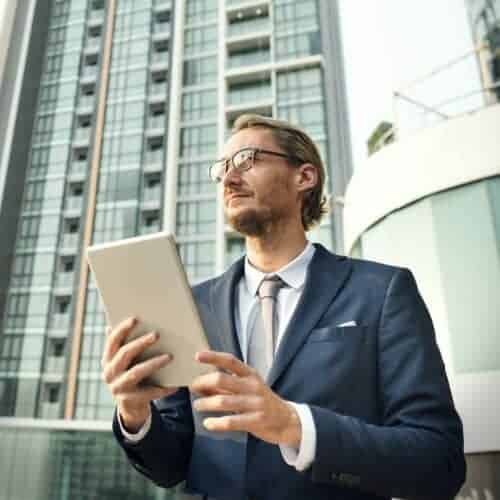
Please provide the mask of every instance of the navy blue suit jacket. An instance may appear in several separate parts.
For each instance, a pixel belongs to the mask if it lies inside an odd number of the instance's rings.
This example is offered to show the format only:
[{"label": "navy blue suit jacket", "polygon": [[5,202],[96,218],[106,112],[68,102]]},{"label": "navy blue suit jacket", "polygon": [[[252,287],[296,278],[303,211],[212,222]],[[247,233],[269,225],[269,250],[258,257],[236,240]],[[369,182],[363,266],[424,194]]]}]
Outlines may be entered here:
[{"label": "navy blue suit jacket", "polygon": [[[220,434],[207,431],[201,423],[204,416],[192,411],[190,393],[185,389],[152,405],[152,427],[144,439],[136,445],[126,444],[115,419],[113,428],[117,438],[133,465],[159,485],[170,487],[184,480],[189,490],[220,500],[255,498],[264,499],[370,499],[391,497],[425,499],[452,498],[459,490],[465,475],[462,426],[454,407],[441,356],[436,343],[432,322],[410,270],[335,255],[316,244],[316,251],[308,270],[304,292],[281,342],[268,379],[270,387],[284,399],[310,405],[317,432],[317,448],[314,462],[308,470],[300,473],[284,462],[279,447],[243,433]],[[193,293],[211,346],[214,350],[230,352],[242,359],[234,323],[235,288],[243,273],[243,258],[221,276],[193,287]],[[338,327],[338,325],[355,319],[357,326]]]}]

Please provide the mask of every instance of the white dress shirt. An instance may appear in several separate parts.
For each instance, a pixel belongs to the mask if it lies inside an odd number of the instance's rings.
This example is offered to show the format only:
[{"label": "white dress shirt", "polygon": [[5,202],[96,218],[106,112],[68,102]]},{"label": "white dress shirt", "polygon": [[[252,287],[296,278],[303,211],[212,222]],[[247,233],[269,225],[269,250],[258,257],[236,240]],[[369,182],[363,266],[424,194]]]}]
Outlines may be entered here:
[{"label": "white dress shirt", "polygon": [[[304,289],[307,269],[315,251],[314,247],[309,241],[301,254],[278,271],[268,274],[262,272],[253,266],[246,257],[244,267],[244,274],[237,286],[237,307],[235,313],[237,335],[245,362],[247,358],[248,340],[248,321],[253,310],[258,304],[257,290],[262,280],[267,276],[279,276],[287,286],[280,289],[277,298],[278,330],[275,349],[277,349]],[[302,432],[302,439],[298,450],[293,447],[280,445],[280,449],[285,462],[300,471],[307,469],[314,460],[316,449],[316,430],[310,409],[308,405],[289,402],[295,408],[299,416]],[[145,436],[151,426],[151,417],[135,435],[125,431],[118,413],[118,419],[123,435],[128,441],[136,443]]]}]

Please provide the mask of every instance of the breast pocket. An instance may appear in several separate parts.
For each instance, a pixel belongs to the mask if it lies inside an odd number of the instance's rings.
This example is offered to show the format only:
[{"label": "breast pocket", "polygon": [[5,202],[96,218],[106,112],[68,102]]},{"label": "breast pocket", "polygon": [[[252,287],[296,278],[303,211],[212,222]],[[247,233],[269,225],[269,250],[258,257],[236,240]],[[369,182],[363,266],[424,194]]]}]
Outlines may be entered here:
[{"label": "breast pocket", "polygon": [[312,330],[306,341],[307,344],[311,343],[326,342],[347,342],[355,340],[358,341],[364,336],[367,327],[359,325],[357,326],[352,326],[338,327],[332,326],[320,327]]}]

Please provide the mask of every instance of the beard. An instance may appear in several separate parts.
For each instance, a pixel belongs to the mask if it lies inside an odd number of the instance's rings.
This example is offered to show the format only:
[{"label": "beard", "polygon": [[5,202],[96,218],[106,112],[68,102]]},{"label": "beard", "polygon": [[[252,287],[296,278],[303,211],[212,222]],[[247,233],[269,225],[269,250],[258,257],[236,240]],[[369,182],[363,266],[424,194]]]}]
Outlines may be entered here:
[{"label": "beard", "polygon": [[271,221],[269,216],[265,217],[263,214],[259,214],[257,210],[251,209],[232,216],[228,216],[228,221],[231,227],[244,236],[257,237],[263,236],[268,230]]},{"label": "beard", "polygon": [[262,237],[272,232],[275,227],[287,216],[279,210],[269,208],[265,210],[248,209],[232,215],[228,215],[228,222],[231,227],[242,235],[250,237]]}]

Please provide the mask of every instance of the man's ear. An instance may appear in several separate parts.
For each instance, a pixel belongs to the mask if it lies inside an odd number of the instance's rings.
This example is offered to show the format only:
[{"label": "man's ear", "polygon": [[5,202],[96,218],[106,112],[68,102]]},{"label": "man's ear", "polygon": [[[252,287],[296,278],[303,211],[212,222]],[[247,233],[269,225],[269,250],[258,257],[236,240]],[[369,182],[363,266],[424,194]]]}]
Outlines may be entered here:
[{"label": "man's ear", "polygon": [[318,170],[313,164],[309,163],[305,163],[298,167],[297,172],[295,179],[296,187],[298,192],[309,192],[316,186],[319,181]]}]

